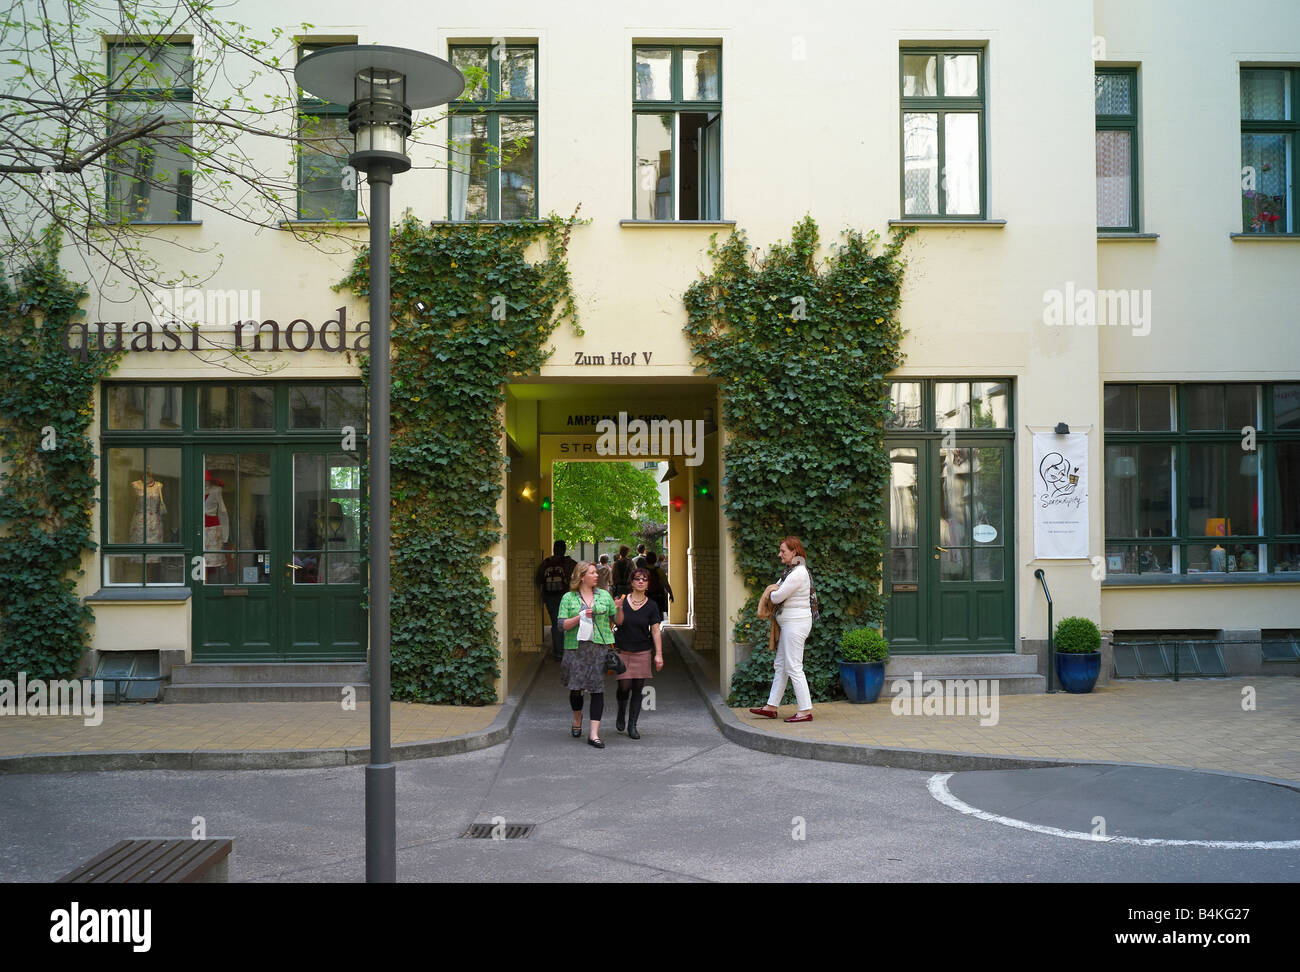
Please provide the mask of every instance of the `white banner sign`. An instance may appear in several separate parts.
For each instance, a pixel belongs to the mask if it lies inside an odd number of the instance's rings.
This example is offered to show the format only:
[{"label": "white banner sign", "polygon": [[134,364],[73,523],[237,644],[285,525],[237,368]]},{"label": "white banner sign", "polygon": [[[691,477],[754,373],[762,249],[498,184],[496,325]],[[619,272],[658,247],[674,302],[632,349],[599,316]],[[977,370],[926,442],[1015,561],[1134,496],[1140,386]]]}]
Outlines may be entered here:
[{"label": "white banner sign", "polygon": [[1089,557],[1087,449],[1087,433],[1061,435],[1050,433],[1033,433],[1034,519],[1035,559],[1068,559]]}]

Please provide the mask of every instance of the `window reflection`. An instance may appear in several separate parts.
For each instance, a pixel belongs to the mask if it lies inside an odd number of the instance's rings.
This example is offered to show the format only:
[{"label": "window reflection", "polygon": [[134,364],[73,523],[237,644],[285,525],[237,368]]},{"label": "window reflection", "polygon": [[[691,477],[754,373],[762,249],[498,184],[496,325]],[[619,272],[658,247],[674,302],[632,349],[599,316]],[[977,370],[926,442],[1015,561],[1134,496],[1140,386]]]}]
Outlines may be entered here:
[{"label": "window reflection", "polygon": [[294,584],[352,584],[360,582],[360,476],[359,459],[345,454],[319,454],[299,453],[294,455]]}]

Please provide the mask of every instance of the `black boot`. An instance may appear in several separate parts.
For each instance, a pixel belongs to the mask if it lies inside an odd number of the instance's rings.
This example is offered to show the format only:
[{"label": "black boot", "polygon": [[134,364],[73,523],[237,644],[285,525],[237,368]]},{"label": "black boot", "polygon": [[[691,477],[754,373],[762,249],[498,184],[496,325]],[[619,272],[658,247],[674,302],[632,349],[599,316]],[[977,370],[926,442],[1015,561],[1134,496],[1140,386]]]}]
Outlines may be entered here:
[{"label": "black boot", "polygon": [[620,732],[624,731],[626,724],[626,714],[628,702],[627,697],[619,695],[617,699],[618,708],[616,722],[616,729]]},{"label": "black boot", "polygon": [[645,680],[639,679],[632,679],[628,687],[630,699],[630,706],[628,718],[627,734],[630,739],[639,739],[640,735],[637,731],[637,722],[641,711],[642,697],[642,689]]}]

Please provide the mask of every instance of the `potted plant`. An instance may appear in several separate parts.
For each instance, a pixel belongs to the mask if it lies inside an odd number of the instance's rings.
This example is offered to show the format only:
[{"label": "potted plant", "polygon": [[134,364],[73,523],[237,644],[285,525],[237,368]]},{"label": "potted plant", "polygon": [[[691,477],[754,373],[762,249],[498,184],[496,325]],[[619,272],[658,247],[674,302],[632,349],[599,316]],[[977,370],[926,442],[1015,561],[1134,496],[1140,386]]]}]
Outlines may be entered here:
[{"label": "potted plant", "polygon": [[884,682],[885,662],[888,655],[888,642],[878,630],[868,627],[850,629],[844,633],[839,644],[839,653],[836,660],[839,668],[841,684],[850,703],[873,703],[878,700]]},{"label": "potted plant", "polygon": [[1057,624],[1054,641],[1055,645],[1057,672],[1062,686],[1067,692],[1078,694],[1091,692],[1099,676],[1101,635],[1097,625],[1089,619],[1078,617],[1066,617]]}]

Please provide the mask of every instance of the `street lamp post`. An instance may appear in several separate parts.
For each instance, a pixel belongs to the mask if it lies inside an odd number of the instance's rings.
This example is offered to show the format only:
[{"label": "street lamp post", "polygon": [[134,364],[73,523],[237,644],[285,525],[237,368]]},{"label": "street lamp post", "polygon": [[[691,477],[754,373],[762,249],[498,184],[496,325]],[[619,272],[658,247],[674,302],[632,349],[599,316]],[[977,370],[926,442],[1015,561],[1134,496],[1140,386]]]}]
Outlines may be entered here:
[{"label": "street lamp post", "polygon": [[396,767],[391,763],[390,486],[390,194],[393,175],[412,167],[404,149],[414,110],[444,104],[459,96],[464,87],[464,76],[446,61],[418,51],[382,46],[349,45],[330,48],[305,57],[294,70],[297,83],[312,95],[337,104],[349,103],[348,122],[356,142],[348,164],[367,174],[371,190],[370,241],[369,561],[370,679],[370,757],[365,776],[366,881],[389,884],[396,881]]}]

